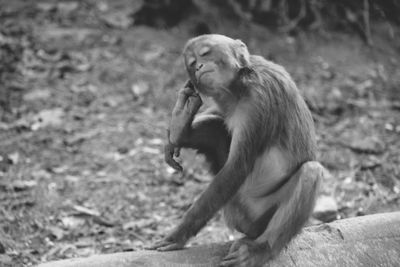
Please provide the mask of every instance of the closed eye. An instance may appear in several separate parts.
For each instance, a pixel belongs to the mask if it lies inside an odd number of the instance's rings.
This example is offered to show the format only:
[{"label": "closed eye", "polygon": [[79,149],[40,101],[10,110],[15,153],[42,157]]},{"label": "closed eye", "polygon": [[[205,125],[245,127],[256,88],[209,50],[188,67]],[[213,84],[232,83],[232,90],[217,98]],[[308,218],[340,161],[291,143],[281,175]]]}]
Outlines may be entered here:
[{"label": "closed eye", "polygon": [[191,66],[192,66],[196,63],[196,59],[194,57],[190,57],[187,62],[188,65]]},{"label": "closed eye", "polygon": [[200,56],[204,56],[210,53],[210,47],[206,46],[208,47],[203,47],[199,50],[199,54]]}]

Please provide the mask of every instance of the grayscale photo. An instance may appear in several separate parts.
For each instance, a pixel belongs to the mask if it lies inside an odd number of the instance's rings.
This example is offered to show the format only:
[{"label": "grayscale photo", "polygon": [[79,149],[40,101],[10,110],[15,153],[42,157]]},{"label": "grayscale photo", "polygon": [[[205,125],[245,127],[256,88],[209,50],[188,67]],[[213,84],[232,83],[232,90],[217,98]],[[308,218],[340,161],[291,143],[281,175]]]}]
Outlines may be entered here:
[{"label": "grayscale photo", "polygon": [[0,267],[218,267],[351,267],[400,266],[400,1],[396,0],[93,0],[0,0]]}]

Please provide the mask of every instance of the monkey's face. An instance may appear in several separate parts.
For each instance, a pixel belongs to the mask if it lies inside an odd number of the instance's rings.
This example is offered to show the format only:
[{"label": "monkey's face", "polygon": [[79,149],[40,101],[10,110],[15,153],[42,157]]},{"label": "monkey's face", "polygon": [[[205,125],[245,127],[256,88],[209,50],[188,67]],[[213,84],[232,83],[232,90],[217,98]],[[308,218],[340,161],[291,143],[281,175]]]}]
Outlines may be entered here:
[{"label": "monkey's face", "polygon": [[241,41],[232,39],[221,35],[204,35],[190,40],[186,46],[183,53],[186,67],[191,81],[199,92],[205,95],[220,99],[224,98],[224,95],[230,93],[229,86],[235,77],[238,71],[245,63],[244,62],[249,59],[247,49]]}]

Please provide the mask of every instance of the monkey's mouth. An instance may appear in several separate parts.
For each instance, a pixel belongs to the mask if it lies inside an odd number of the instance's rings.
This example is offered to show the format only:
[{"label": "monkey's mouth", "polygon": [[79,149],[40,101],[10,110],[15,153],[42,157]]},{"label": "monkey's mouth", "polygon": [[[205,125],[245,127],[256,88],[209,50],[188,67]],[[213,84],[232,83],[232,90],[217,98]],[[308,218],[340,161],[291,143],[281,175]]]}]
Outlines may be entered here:
[{"label": "monkey's mouth", "polygon": [[197,80],[200,82],[201,77],[205,74],[212,72],[214,72],[214,70],[207,70],[209,71],[204,71],[198,74],[197,77],[198,75]]}]

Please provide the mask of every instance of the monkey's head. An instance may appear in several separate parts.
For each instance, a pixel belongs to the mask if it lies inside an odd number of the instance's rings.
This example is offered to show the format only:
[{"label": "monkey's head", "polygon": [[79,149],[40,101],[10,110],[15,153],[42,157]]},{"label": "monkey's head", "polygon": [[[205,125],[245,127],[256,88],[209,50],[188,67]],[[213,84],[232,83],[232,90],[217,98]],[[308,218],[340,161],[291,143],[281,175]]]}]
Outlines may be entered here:
[{"label": "monkey's head", "polygon": [[223,35],[211,34],[207,34],[196,37],[188,41],[184,49],[183,54],[186,67],[191,81],[197,90],[204,95],[219,98],[224,96],[220,94],[226,94],[229,86],[235,78],[239,70],[249,64],[249,53],[246,46],[242,41],[232,39]]}]

